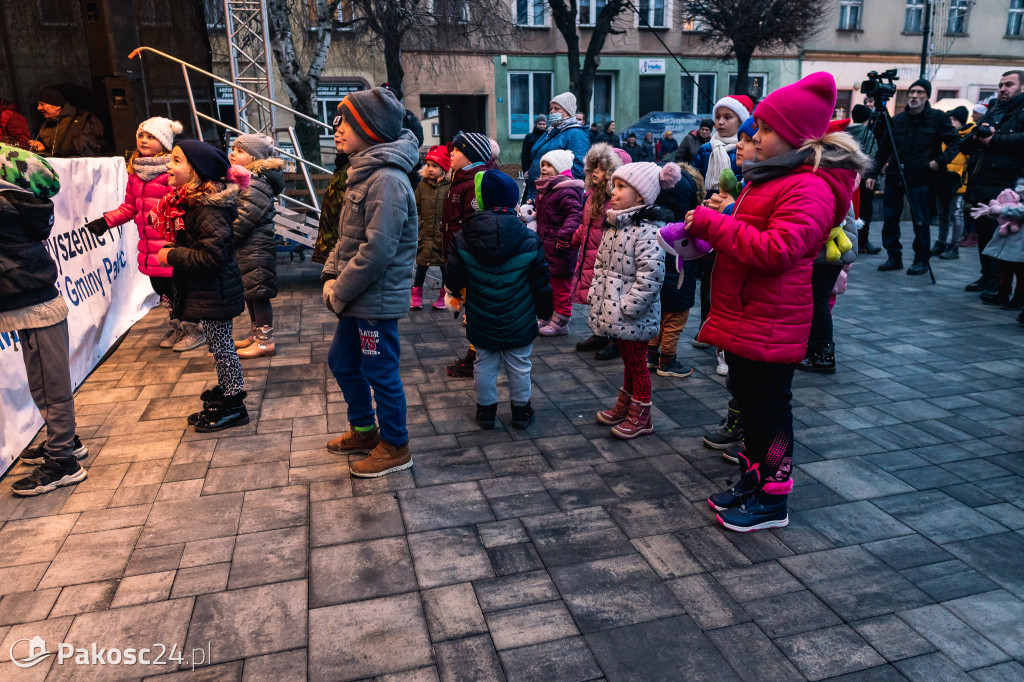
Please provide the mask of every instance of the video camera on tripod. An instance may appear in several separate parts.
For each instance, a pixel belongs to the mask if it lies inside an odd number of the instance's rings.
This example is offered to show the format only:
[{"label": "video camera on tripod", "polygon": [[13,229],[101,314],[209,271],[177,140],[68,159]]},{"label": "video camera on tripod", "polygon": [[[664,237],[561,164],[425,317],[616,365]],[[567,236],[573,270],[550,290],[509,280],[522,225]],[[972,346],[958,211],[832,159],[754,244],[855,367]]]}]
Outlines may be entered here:
[{"label": "video camera on tripod", "polygon": [[876,109],[879,102],[884,106],[885,101],[896,95],[897,87],[893,81],[899,80],[897,73],[897,69],[890,69],[880,74],[876,71],[870,71],[867,75],[868,80],[861,84],[861,93],[876,100]]}]

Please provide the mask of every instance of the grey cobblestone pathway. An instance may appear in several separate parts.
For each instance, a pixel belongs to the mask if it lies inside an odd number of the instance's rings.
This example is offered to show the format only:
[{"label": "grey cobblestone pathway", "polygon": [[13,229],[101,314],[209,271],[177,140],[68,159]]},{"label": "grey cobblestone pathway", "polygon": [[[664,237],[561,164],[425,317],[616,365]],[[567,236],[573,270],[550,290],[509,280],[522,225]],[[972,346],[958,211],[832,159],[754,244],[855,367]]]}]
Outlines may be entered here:
[{"label": "grey cobblestone pathway", "polygon": [[[537,341],[534,354],[536,424],[525,432],[512,431],[507,402],[500,407],[497,431],[476,429],[472,383],[445,377],[444,366],[466,347],[463,327],[448,313],[418,311],[400,324],[415,468],[380,480],[351,479],[348,459],[328,454],[324,443],[347,428],[343,398],[325,366],[334,317],[321,306],[316,268],[282,264],[285,291],[276,301],[279,355],[244,363],[252,425],[204,437],[186,428],[185,418],[214,379],[212,358],[203,349],[178,355],[154,347],[162,321],[156,311],[140,322],[76,394],[81,434],[90,449],[88,481],[32,500],[0,494],[0,679],[111,679],[164,675],[173,680],[614,680],[996,680],[1024,680],[1024,365],[1024,335],[1008,313],[979,304],[961,285],[973,277],[977,257],[966,252],[960,262],[935,263],[940,282],[874,271],[878,259],[862,258],[836,308],[839,370],[835,376],[796,376],[797,465],[789,528],[740,536],[718,528],[703,498],[734,473],[698,436],[718,424],[727,396],[710,352],[691,349],[692,320],[679,351],[697,370],[685,380],[654,377],[655,435],[632,442],[615,441],[593,418],[620,386],[621,364],[578,355],[571,346],[585,334],[582,314],[573,319],[571,337]],[[13,642],[35,636],[82,645],[208,649],[213,659],[194,672],[173,665],[77,667],[52,661],[22,671],[9,660]]]}]

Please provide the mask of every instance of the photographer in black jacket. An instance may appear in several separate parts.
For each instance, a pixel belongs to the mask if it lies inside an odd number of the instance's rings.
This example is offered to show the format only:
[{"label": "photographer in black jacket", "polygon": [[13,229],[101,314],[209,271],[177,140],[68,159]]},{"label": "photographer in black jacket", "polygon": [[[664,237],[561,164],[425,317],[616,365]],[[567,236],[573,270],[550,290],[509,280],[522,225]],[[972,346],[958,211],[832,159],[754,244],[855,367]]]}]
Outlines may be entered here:
[{"label": "photographer in black jacket", "polygon": [[[975,130],[963,140],[961,150],[970,155],[968,163],[967,201],[972,204],[986,204],[1004,189],[1014,187],[1017,179],[1024,176],[1024,70],[1011,70],[1003,74],[999,82],[997,101],[991,105]],[[983,291],[991,297],[998,296],[999,275],[993,258],[981,254],[981,277],[965,287],[965,291]],[[994,233],[998,222],[991,216],[976,218],[979,254],[983,251]]]},{"label": "photographer in black jacket", "polygon": [[907,271],[907,275],[919,275],[928,272],[928,262],[930,258],[930,193],[932,183],[939,179],[949,162],[958,154],[961,141],[958,133],[951,124],[947,113],[932,109],[928,102],[932,89],[931,82],[922,78],[910,85],[906,109],[892,118],[892,135],[908,186],[904,187],[890,138],[882,122],[875,131],[878,143],[874,169],[865,183],[866,189],[873,190],[878,172],[884,167],[886,171],[884,199],[884,222],[882,230],[883,245],[888,254],[888,260],[877,268],[881,271],[902,269],[902,246],[900,242],[900,219],[905,194],[911,205],[914,222],[914,261]]}]

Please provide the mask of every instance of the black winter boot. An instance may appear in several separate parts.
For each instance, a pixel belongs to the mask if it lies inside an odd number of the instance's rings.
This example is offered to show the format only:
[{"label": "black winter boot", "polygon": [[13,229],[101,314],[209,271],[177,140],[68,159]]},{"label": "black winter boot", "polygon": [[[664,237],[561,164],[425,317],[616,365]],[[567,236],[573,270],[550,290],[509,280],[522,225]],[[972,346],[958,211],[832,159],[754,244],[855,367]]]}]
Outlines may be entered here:
[{"label": "black winter boot", "polygon": [[[219,384],[212,388],[204,391],[199,395],[203,403],[203,410],[188,415],[187,422],[190,425],[194,425],[199,422],[205,411],[215,404],[219,404],[223,400],[224,396],[223,390]],[[242,395],[243,401],[246,395],[243,390]]]},{"label": "black winter boot", "polygon": [[594,352],[605,348],[609,342],[609,338],[597,335],[593,335],[585,340],[577,343],[575,347],[578,352]]},{"label": "black winter boot", "polygon": [[457,362],[447,366],[446,371],[449,376],[456,378],[472,378],[474,375],[475,351],[471,348],[467,351],[466,358],[458,359]]},{"label": "black winter boot", "polygon": [[881,252],[881,248],[876,246],[869,241],[868,236],[868,231],[865,227],[858,231],[858,254],[876,255]]},{"label": "black winter boot", "polygon": [[805,371],[830,374],[834,374],[836,370],[835,366],[834,343],[830,342],[815,344],[815,348],[809,352],[805,360],[796,365],[796,369]]},{"label": "black winter boot", "polygon": [[512,424],[513,428],[522,430],[526,428],[535,421],[535,413],[529,401],[524,405],[518,406],[513,403],[511,404],[512,416]]},{"label": "black winter boot", "polygon": [[476,420],[481,429],[490,430],[495,428],[496,420],[497,404],[487,405],[483,405],[477,404],[476,409]]},{"label": "black winter boot", "polygon": [[220,401],[213,403],[201,413],[199,420],[194,426],[196,432],[201,433],[215,432],[247,424],[250,420],[244,401],[246,393],[242,391],[232,396],[226,396]]},{"label": "black winter boot", "polygon": [[608,360],[621,357],[620,349],[617,342],[610,342],[607,346],[600,350],[595,355],[596,360]]}]

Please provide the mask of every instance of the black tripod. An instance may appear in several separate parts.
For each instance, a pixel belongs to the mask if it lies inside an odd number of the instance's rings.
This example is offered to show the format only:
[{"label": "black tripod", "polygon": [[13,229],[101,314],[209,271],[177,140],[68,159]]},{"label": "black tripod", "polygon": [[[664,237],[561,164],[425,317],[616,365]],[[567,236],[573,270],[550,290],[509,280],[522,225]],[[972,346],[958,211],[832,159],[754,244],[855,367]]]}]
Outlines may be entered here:
[{"label": "black tripod", "polygon": [[[897,167],[911,215],[915,228],[919,223],[914,201],[910,199],[909,190],[902,161],[899,154],[892,131],[892,118],[886,106],[888,98],[880,93],[874,95],[876,106],[875,110],[872,114],[868,124],[873,133],[877,134],[877,128],[880,122],[886,129],[890,145],[892,157],[889,161],[890,164],[895,162]],[[936,280],[929,259],[926,263],[931,284],[935,284]],[[927,240],[923,247],[930,248]],[[885,217],[883,209],[883,222]]]}]

